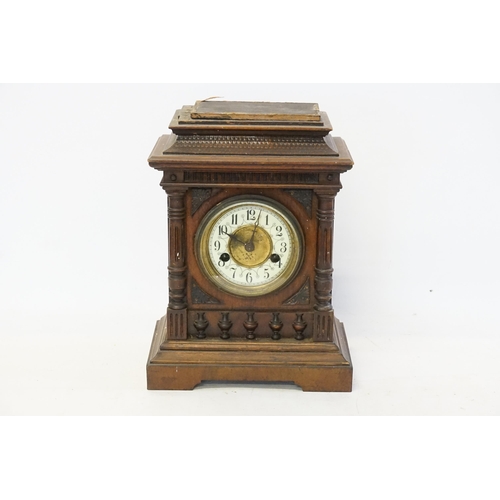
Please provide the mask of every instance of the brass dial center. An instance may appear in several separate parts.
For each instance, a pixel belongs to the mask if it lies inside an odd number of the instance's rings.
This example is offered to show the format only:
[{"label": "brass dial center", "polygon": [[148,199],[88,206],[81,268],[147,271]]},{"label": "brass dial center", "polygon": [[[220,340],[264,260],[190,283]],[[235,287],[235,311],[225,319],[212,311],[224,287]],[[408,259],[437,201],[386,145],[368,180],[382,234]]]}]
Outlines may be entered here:
[{"label": "brass dial center", "polygon": [[230,239],[228,247],[233,260],[238,264],[247,267],[255,267],[264,263],[271,255],[273,246],[271,237],[265,230],[260,227],[256,227],[252,224],[238,228],[233,234],[234,238]]}]

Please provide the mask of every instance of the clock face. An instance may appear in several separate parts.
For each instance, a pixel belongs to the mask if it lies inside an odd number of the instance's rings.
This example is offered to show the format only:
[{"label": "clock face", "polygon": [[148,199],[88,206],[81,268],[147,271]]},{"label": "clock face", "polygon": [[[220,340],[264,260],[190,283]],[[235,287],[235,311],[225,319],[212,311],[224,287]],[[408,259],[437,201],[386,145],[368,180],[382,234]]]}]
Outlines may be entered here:
[{"label": "clock face", "polygon": [[303,246],[302,232],[295,218],[286,208],[272,200],[263,197],[249,196],[231,198],[215,206],[205,217],[201,223],[196,235],[196,252],[199,264],[206,276],[222,290],[241,296],[254,296],[267,294],[285,285],[294,277],[302,262]]}]

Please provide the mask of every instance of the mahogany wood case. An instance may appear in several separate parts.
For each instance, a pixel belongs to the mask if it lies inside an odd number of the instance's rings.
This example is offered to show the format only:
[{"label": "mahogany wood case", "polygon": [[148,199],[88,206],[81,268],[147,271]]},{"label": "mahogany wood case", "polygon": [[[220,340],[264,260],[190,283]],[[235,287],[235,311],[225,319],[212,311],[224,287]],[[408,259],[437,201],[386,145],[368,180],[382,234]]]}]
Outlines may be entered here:
[{"label": "mahogany wood case", "polygon": [[[331,126],[326,113],[320,111],[317,104],[200,101],[176,111],[170,126],[172,133],[159,138],[148,160],[150,166],[163,172],[161,185],[168,195],[168,275],[169,301],[166,314],[157,322],[147,364],[147,389],[192,389],[203,381],[256,381],[293,382],[306,391],[352,391],[352,365],[343,324],[335,318],[332,306],[333,230],[335,197],[341,188],[340,175],[353,167],[353,161],[342,138],[330,136]],[[243,199],[248,221],[236,227],[223,226],[224,206],[235,207]],[[282,252],[299,244],[295,265],[286,281],[273,289],[271,271],[279,276],[288,261],[287,253],[279,254],[279,244]],[[256,254],[259,238],[272,248],[259,268],[238,260],[240,254],[251,260]],[[292,232],[283,241],[276,225],[289,220],[298,227],[295,239]],[[212,227],[214,232],[207,236],[207,252],[203,255],[202,233]],[[217,269],[233,265],[234,272],[217,275]],[[207,272],[215,247],[220,252],[214,257],[213,272]],[[230,282],[238,270],[241,281]],[[262,281],[261,287],[254,287],[256,278]],[[266,227],[262,209],[268,213]],[[244,231],[252,236],[242,241]],[[235,208],[231,216],[236,220],[238,215]],[[278,222],[272,227],[268,217]]]}]

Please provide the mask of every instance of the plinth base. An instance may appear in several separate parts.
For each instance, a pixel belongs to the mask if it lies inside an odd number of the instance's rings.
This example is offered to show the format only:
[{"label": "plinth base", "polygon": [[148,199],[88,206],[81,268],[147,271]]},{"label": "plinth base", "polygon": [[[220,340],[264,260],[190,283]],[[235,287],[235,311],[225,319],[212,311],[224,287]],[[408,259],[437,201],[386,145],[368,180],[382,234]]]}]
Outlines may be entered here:
[{"label": "plinth base", "polygon": [[216,339],[190,339],[182,341],[167,340],[167,323],[164,316],[157,322],[147,365],[147,388],[151,390],[190,390],[203,381],[293,382],[305,391],[348,392],[352,391],[352,368],[344,326],[335,317],[333,337],[336,342],[314,342],[306,340],[284,339],[277,341],[266,339],[247,340],[237,339],[222,340]]}]

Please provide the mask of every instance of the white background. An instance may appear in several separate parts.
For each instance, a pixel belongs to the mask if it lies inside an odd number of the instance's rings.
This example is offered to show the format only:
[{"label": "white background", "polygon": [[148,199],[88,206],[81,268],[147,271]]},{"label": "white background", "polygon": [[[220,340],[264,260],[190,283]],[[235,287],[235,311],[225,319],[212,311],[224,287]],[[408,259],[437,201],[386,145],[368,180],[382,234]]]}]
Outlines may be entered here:
[{"label": "white background", "polygon": [[[8,85],[1,87],[1,239],[1,298],[0,405],[3,414],[26,415],[220,415],[498,415],[500,410],[499,323],[497,316],[500,242],[498,233],[500,162],[497,150],[500,124],[500,85],[268,84],[258,85],[196,84],[140,85]],[[162,316],[167,305],[166,195],[158,185],[162,174],[148,167],[147,158],[158,136],[168,132],[168,124],[177,107],[214,95],[243,100],[317,102],[330,116],[335,134],[345,138],[356,166],[341,177],[344,187],[336,199],[334,302],[336,314],[345,325],[354,366],[353,394],[307,394],[292,385],[226,384],[206,383],[192,392],[146,392],[145,365],[156,319]]]},{"label": "white background", "polygon": [[[3,5],[0,20],[0,82],[303,82],[259,85],[193,84],[142,86],[0,86],[0,414],[38,417],[2,417],[0,431],[1,496],[7,498],[134,498],[152,496],[243,498],[363,498],[377,494],[396,499],[469,497],[498,498],[496,455],[498,448],[498,204],[498,86],[428,85],[316,85],[311,82],[479,83],[499,81],[497,8],[493,1],[462,2],[439,0],[413,2],[319,1],[309,4],[253,1],[250,5],[218,0],[210,2],[73,2],[20,0]],[[335,309],[346,328],[354,364],[354,391],[350,394],[307,394],[292,386],[204,385],[189,394],[145,391],[145,362],[155,321],[166,307],[166,272],[165,197],[159,186],[159,174],[146,165],[147,156],[179,106],[213,94],[229,99],[298,100],[318,102],[331,118],[336,134],[346,139],[357,165],[343,177],[344,190],[338,195],[335,252]],[[39,415],[119,415],[113,418],[46,418]],[[159,417],[124,418],[120,415],[155,415]]]}]

